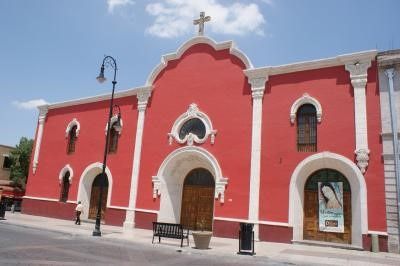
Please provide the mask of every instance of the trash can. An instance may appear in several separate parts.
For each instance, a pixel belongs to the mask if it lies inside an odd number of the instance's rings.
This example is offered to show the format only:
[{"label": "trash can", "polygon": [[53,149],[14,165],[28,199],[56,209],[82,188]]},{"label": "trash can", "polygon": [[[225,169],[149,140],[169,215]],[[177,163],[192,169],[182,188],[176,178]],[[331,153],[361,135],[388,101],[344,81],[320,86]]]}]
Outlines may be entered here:
[{"label": "trash can", "polygon": [[254,255],[254,232],[253,230],[254,224],[250,223],[240,223],[239,238],[239,250],[238,254],[241,254]]},{"label": "trash can", "polygon": [[0,219],[5,219],[5,217],[6,205],[4,201],[0,201]]}]

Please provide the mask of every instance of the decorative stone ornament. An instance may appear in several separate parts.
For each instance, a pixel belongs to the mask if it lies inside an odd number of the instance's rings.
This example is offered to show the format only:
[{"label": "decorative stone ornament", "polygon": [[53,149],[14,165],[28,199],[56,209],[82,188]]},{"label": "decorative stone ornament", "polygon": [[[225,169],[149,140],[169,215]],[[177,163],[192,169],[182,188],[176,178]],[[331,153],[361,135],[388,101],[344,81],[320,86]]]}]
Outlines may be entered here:
[{"label": "decorative stone ornament", "polygon": [[368,165],[369,160],[369,156],[370,150],[368,149],[359,149],[355,151],[357,163],[357,165],[362,173],[363,175],[366,171],[366,169]]},{"label": "decorative stone ornament", "polygon": [[314,106],[316,110],[316,114],[318,123],[322,122],[322,109],[321,105],[318,100],[312,97],[309,94],[305,93],[301,97],[294,102],[290,110],[290,121],[293,125],[295,123],[296,119],[297,112],[300,107],[305,104],[310,104]]},{"label": "decorative stone ornament", "polygon": [[76,137],[78,137],[80,130],[80,125],[79,121],[75,118],[73,118],[69,123],[66,129],[65,133],[65,137],[68,138],[70,132],[73,127],[75,126],[77,127],[76,132]]},{"label": "decorative stone ornament", "polygon": [[[173,140],[180,144],[186,143],[187,145],[191,146],[195,143],[200,144],[205,143],[209,136],[211,144],[214,144],[215,140],[215,136],[217,132],[213,127],[211,121],[207,115],[199,110],[198,106],[194,103],[189,105],[188,110],[177,119],[174,124],[172,128],[170,133],[168,133],[169,139],[169,144],[172,145]],[[191,128],[191,124],[196,124],[201,128],[203,132],[192,132]]]},{"label": "decorative stone ornament", "polygon": [[[111,126],[115,124],[114,123],[118,121],[118,116],[117,114],[113,116],[112,115],[110,122]],[[121,135],[123,127],[123,122],[122,118],[119,118],[120,127],[120,131],[118,131],[118,134]],[[105,130],[105,135],[107,135],[108,123],[106,123]],[[110,130],[111,132],[111,127]]]},{"label": "decorative stone ornament", "polygon": [[69,164],[66,164],[60,172],[59,175],[59,183],[61,184],[63,180],[65,174],[68,172],[70,173],[69,178],[69,183],[72,184],[72,180],[73,176],[74,175],[73,170]]}]

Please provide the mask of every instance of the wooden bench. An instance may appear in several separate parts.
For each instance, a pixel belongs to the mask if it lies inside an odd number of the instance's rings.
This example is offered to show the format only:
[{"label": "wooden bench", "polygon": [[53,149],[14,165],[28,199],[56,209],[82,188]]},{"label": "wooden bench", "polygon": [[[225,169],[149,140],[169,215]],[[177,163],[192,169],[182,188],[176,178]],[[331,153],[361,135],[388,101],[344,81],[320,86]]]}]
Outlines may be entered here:
[{"label": "wooden bench", "polygon": [[187,238],[187,244],[189,247],[189,229],[184,229],[181,224],[164,223],[158,222],[153,222],[153,236],[152,243],[154,243],[154,237],[158,237],[159,239],[159,244],[162,236],[163,237],[170,238],[181,239],[181,248],[183,245],[183,239]]}]

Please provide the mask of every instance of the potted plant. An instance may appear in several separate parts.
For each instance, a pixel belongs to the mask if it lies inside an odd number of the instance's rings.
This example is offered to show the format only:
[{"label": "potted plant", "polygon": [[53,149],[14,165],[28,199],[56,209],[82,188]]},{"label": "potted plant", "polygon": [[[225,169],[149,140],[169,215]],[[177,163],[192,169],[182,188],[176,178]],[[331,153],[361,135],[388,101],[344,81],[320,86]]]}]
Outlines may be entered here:
[{"label": "potted plant", "polygon": [[199,229],[200,227],[201,231],[193,231],[192,233],[195,244],[195,248],[200,249],[209,249],[209,245],[212,235],[212,231],[204,231],[205,223],[205,219],[203,218],[197,223]]}]

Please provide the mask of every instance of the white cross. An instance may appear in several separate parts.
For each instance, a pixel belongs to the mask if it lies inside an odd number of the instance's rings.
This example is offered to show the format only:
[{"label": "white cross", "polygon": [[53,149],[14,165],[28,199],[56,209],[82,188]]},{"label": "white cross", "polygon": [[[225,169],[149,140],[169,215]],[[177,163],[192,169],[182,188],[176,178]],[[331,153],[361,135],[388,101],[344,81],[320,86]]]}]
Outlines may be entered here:
[{"label": "white cross", "polygon": [[209,16],[205,16],[205,12],[200,12],[200,17],[199,19],[195,19],[193,22],[194,25],[199,25],[199,28],[198,35],[202,36],[203,34],[204,36],[204,23],[210,21],[211,19],[211,17]]}]

